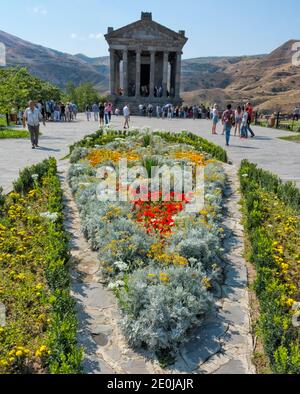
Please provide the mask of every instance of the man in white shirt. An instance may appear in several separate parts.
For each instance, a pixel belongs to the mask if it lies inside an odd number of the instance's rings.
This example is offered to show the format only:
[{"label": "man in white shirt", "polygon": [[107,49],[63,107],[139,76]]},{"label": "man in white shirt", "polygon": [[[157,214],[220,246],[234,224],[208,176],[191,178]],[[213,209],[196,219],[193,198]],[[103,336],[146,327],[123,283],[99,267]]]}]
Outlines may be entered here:
[{"label": "man in white shirt", "polygon": [[125,129],[130,128],[129,124],[130,116],[130,112],[128,104],[127,103],[123,109],[123,114],[125,119],[124,128]]},{"label": "man in white shirt", "polygon": [[32,149],[34,149],[39,146],[38,145],[39,133],[40,121],[43,121],[44,127],[45,125],[45,121],[39,109],[35,106],[35,102],[34,101],[30,101],[29,103],[29,107],[25,110],[23,118],[23,127],[25,128],[27,122],[28,129],[30,133],[31,141],[32,145]]}]

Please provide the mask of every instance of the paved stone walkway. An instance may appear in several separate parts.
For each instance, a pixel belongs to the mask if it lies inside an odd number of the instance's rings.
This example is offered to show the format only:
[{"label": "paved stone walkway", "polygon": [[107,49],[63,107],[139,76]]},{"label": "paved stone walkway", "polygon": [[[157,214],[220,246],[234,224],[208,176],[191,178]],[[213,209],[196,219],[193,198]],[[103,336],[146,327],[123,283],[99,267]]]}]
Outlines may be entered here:
[{"label": "paved stone walkway", "polygon": [[[46,127],[41,126],[42,135],[40,141],[41,149],[32,152],[30,142],[26,140],[0,140],[0,184],[6,192],[10,191],[13,180],[17,178],[20,169],[39,162],[49,156],[53,156],[59,159],[65,156],[68,152],[68,146],[87,135],[97,130],[98,126],[96,122],[86,122],[84,116],[80,114],[76,123],[47,123]],[[264,168],[275,172],[284,180],[294,180],[300,188],[300,144],[279,140],[278,137],[291,135],[291,133],[267,128],[254,127],[257,138],[244,141],[232,136],[232,145],[228,149],[230,159],[237,165],[244,158],[248,159]],[[132,127],[149,127],[153,129],[176,131],[188,130],[200,135],[222,146],[226,145],[224,135],[212,136],[210,132],[211,122],[204,120],[173,120],[173,121],[133,117],[131,123]],[[123,117],[113,117],[113,127],[123,127]],[[219,125],[219,135],[222,127]]]},{"label": "paved stone walkway", "polygon": [[41,125],[40,149],[32,150],[30,141],[26,139],[0,139],[0,184],[4,189],[5,193],[11,190],[12,183],[18,176],[20,170],[27,166],[38,163],[51,156],[60,159],[64,157],[69,153],[68,146],[81,139],[86,135],[90,134],[98,129],[98,122],[85,122],[83,115],[79,115],[78,121],[70,123],[47,123],[46,127]]},{"label": "paved stone walkway", "polygon": [[191,340],[181,348],[174,365],[165,370],[161,368],[153,355],[143,351],[138,353],[129,348],[119,327],[118,322],[120,316],[114,295],[102,285],[99,273],[99,261],[97,253],[91,251],[88,243],[84,238],[80,230],[80,220],[78,211],[66,181],[68,163],[64,162],[59,168],[66,199],[66,228],[72,235],[71,251],[74,265],[73,278],[73,295],[77,302],[77,308],[79,327],[78,341],[85,348],[84,372],[88,374],[176,374],[196,373],[201,374],[254,374],[255,370],[251,362],[253,347],[250,325],[247,272],[245,262],[243,258],[243,234],[240,213],[238,204],[240,197],[238,190],[239,186],[236,166],[224,165],[229,181],[226,193],[226,202],[225,207],[227,211],[224,223],[226,237],[224,243],[225,251],[223,265],[224,282],[216,296],[216,310],[207,318],[205,325],[191,333]]},{"label": "paved stone walkway", "polygon": [[[246,159],[257,164],[261,167],[277,174],[285,181],[295,181],[300,189],[300,144],[292,142],[280,140],[279,137],[294,135],[294,133],[261,127],[253,126],[256,138],[247,140],[241,140],[237,137],[231,137],[231,146],[228,148],[225,147],[225,137],[221,135],[222,131],[222,126],[218,124],[218,131],[219,135],[215,136],[211,134],[211,122],[206,120],[164,120],[153,118],[152,119],[139,117],[133,117],[131,123],[131,127],[148,127],[154,130],[178,131],[187,130],[201,136],[227,149],[229,157],[237,166],[242,160]],[[123,118],[118,119],[114,118],[114,124],[119,127],[123,127]]]}]

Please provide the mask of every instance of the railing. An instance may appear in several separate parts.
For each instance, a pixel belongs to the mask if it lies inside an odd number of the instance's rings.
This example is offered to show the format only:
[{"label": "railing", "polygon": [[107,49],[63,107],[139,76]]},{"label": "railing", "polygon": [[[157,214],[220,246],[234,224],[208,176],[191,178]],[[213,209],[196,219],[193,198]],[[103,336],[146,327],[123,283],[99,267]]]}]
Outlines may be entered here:
[{"label": "railing", "polygon": [[284,114],[280,112],[275,113],[272,115],[264,115],[260,114],[257,112],[255,112],[254,117],[254,121],[255,125],[259,125],[260,126],[286,130],[300,132],[300,116],[288,114]]}]

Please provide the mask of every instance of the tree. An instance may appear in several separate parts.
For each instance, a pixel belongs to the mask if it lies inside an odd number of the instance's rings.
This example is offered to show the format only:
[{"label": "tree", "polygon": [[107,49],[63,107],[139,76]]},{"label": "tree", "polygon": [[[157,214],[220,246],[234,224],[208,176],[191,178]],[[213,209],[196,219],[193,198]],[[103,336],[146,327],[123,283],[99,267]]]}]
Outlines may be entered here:
[{"label": "tree", "polygon": [[65,97],[66,100],[64,101],[70,101],[76,103],[77,103],[77,98],[76,87],[71,81],[67,82],[65,90],[66,90]]},{"label": "tree", "polygon": [[31,75],[26,68],[5,68],[0,70],[0,113],[5,114],[9,114],[20,109],[24,110],[27,106],[29,100],[39,101],[42,102],[52,99],[58,101],[60,100],[62,94],[60,90],[52,84],[43,81]]},{"label": "tree", "polygon": [[95,103],[99,103],[102,99],[96,90],[91,83],[85,83],[81,84],[77,87],[75,87],[73,83],[69,82],[68,82],[66,86],[66,99],[69,101],[75,102],[78,106],[80,110],[84,110],[86,106],[87,105],[91,105]]}]

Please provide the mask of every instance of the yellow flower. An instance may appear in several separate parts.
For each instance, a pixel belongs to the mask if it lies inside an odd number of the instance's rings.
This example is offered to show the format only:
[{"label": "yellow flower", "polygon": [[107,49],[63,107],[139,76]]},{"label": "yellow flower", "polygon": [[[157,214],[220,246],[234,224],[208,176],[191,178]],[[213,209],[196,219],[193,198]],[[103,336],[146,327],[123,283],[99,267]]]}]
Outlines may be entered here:
[{"label": "yellow flower", "polygon": [[26,279],[26,275],[21,273],[21,274],[16,275],[15,278],[16,279],[22,281]]},{"label": "yellow flower", "polygon": [[49,354],[49,350],[48,350],[47,346],[44,345],[42,346],[35,352],[35,356],[38,358],[40,358],[47,354]]},{"label": "yellow flower", "polygon": [[203,278],[202,282],[204,286],[208,289],[212,288],[211,287],[211,282],[209,278],[208,277],[204,277],[206,278]]},{"label": "yellow flower", "polygon": [[288,307],[292,307],[294,305],[295,301],[293,299],[289,298],[286,302],[286,304]]},{"label": "yellow flower", "polygon": [[17,352],[15,353],[17,357],[19,357],[23,356],[23,351],[21,350],[17,350],[19,351],[15,351]]},{"label": "yellow flower", "polygon": [[160,273],[160,279],[163,283],[167,283],[171,281],[170,280],[169,276],[165,273]]}]

